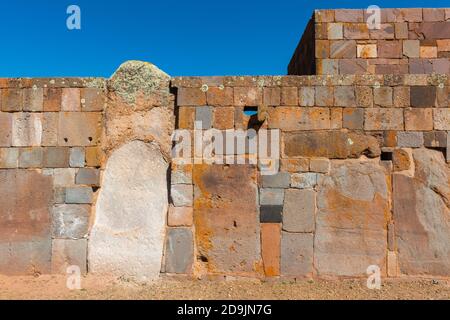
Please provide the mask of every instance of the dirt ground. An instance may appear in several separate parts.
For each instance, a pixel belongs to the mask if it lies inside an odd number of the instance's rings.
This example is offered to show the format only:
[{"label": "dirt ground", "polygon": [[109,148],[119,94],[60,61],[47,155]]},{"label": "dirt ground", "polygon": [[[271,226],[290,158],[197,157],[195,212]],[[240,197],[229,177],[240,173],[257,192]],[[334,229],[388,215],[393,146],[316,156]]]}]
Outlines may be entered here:
[{"label": "dirt ground", "polygon": [[8,277],[0,276],[0,299],[52,299],[84,299],[103,299],[172,300],[237,299],[265,299],[269,300],[278,299],[303,300],[320,299],[450,299],[450,282],[445,280],[409,280],[391,280],[382,282],[381,290],[368,290],[365,280],[343,280],[337,281],[315,280],[286,281],[280,280],[265,282],[254,280],[195,281],[166,279],[151,283],[139,283],[130,279],[122,279],[101,278],[90,276],[82,278],[81,283],[82,290],[68,290],[66,284],[66,278],[62,276],[20,277]]}]

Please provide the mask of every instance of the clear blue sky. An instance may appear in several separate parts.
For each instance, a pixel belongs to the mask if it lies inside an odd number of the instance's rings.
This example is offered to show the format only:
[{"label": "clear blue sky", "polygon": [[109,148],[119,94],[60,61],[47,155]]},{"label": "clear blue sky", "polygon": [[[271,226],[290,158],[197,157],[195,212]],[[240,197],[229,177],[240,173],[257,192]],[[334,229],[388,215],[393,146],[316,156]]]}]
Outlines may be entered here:
[{"label": "clear blue sky", "polygon": [[[133,59],[152,62],[171,75],[214,75],[285,74],[287,65],[295,48],[314,9],[319,8],[365,8],[373,3],[382,7],[441,7],[450,6],[449,1],[387,0],[370,1],[340,0],[221,0],[158,0],[1,0],[0,9],[0,77],[39,76],[110,76],[123,61]],[[81,8],[82,30],[70,32],[66,27],[66,8],[74,3]]]}]

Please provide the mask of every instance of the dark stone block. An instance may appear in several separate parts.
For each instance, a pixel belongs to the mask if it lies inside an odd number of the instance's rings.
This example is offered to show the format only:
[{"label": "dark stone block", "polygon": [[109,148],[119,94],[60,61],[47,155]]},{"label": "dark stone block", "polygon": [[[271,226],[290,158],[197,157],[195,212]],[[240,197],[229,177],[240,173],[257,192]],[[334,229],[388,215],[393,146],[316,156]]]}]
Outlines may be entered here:
[{"label": "dark stone block", "polygon": [[260,222],[263,223],[281,223],[282,221],[282,216],[283,206],[279,205],[264,205],[260,207]]}]

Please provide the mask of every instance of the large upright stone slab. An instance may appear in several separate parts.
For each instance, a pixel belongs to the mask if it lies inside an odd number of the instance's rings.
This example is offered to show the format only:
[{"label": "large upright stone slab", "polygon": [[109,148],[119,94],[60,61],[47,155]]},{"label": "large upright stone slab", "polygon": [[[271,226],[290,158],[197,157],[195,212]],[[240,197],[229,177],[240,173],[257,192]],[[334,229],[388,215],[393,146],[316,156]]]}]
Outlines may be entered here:
[{"label": "large upright stone slab", "polygon": [[94,225],[90,234],[88,256],[90,273],[119,276],[124,275],[150,279],[158,278],[160,272],[163,252],[165,222],[168,207],[167,174],[168,165],[157,146],[139,141],[132,141],[114,151],[107,162],[103,178],[102,187],[96,205]]},{"label": "large upright stone slab", "polygon": [[413,178],[395,173],[393,182],[394,198],[394,214],[396,241],[398,252],[400,272],[407,275],[421,275],[450,276],[450,171],[441,152],[425,149],[415,149],[413,153],[415,165],[415,174]]},{"label": "large upright stone slab", "polygon": [[315,236],[314,255],[315,267],[319,275],[336,276],[361,276],[366,274],[367,268],[371,265],[378,265],[384,273],[387,242],[387,220],[390,209],[389,205],[388,188],[384,168],[374,161],[358,160],[332,161],[330,176],[322,176],[318,183],[316,232]]},{"label": "large upright stone slab", "polygon": [[194,220],[196,235],[196,242],[199,259],[197,263],[197,270],[210,274],[249,275],[250,276],[261,275],[263,272],[260,249],[260,236],[259,217],[257,205],[257,171],[255,167],[247,165],[234,165],[230,166],[212,165],[195,165],[194,170],[194,186],[195,190],[194,211]]},{"label": "large upright stone slab", "polygon": [[35,171],[21,170],[0,170],[0,274],[41,274],[50,272],[51,260],[51,236],[50,213],[53,194],[53,186],[51,177],[45,176]]}]

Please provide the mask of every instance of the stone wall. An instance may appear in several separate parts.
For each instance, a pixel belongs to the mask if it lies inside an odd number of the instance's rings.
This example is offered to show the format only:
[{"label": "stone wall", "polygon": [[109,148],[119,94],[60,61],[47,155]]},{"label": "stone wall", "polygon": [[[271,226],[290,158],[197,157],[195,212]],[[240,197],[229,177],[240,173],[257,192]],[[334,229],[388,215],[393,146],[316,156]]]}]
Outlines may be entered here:
[{"label": "stone wall", "polygon": [[[311,22],[315,24],[315,35],[309,40],[315,42],[316,74],[426,74],[437,73],[446,74],[450,73],[450,9],[381,9],[381,23],[379,29],[369,29],[367,22],[369,14],[364,10],[317,10]],[[306,69],[300,67],[306,63],[300,61],[311,61],[309,56],[302,54],[306,49],[315,46],[303,38],[295,53],[289,68],[289,74],[295,75],[310,74]]]}]

